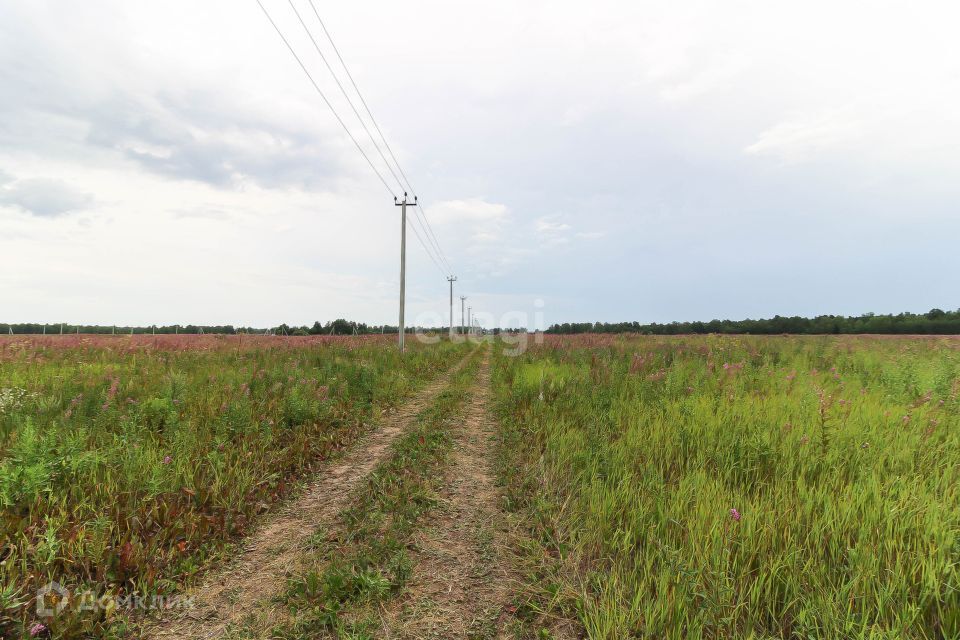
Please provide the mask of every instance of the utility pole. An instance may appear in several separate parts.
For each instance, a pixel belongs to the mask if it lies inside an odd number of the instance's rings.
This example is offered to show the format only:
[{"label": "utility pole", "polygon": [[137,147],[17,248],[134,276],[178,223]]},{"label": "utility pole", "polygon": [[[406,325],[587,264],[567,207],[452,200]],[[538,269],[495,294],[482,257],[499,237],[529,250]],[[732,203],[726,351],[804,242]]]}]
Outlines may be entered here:
[{"label": "utility pole", "polygon": [[449,334],[452,341],[454,333],[453,324],[453,283],[458,279],[451,275],[447,279],[450,284],[450,311]]},{"label": "utility pole", "polygon": [[[401,206],[401,255],[400,278],[399,328],[399,349],[402,354],[404,351],[404,342],[405,326],[404,321],[405,299],[405,256],[406,222],[407,194],[405,191],[402,202],[398,202],[395,195],[395,206]],[[415,207],[417,200],[415,195],[413,203],[408,203]]]},{"label": "utility pole", "polygon": [[472,307],[468,307],[467,312],[467,321],[468,333],[472,333]]},{"label": "utility pole", "polygon": [[466,296],[460,296],[461,302],[461,319],[460,332],[461,334],[465,333],[466,329],[465,320],[465,311],[464,313]]}]

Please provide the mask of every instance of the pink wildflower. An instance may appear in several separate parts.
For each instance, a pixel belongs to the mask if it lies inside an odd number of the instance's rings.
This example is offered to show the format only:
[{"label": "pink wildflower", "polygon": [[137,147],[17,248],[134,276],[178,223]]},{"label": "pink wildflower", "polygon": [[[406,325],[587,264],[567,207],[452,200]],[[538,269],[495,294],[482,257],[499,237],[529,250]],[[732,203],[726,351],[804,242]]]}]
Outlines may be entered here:
[{"label": "pink wildflower", "polygon": [[29,628],[29,634],[31,637],[35,637],[47,630],[47,626],[42,623],[38,622],[34,624]]},{"label": "pink wildflower", "polygon": [[162,460],[162,464],[167,465],[168,465],[172,463],[172,458],[170,455],[166,455]]},{"label": "pink wildflower", "polygon": [[741,513],[735,508],[731,508],[729,513],[730,513],[731,518],[735,521],[739,522],[741,519]]}]

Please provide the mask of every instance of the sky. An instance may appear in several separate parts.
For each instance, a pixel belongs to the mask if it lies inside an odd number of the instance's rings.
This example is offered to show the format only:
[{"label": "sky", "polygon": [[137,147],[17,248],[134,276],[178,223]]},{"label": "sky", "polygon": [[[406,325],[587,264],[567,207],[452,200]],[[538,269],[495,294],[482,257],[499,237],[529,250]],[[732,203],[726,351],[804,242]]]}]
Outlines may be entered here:
[{"label": "sky", "polygon": [[[671,321],[958,308],[960,262],[960,47],[956,35],[960,6],[950,2],[610,1],[439,1],[319,3],[315,5],[418,198],[444,256],[431,259],[412,231],[408,232],[407,323],[444,324],[449,312],[447,274],[456,274],[455,290],[487,326],[540,326],[569,321]],[[298,20],[291,1],[344,83],[348,82],[307,0],[262,0],[265,7],[389,186],[382,185],[253,0],[166,1],[124,0],[56,1],[8,0],[0,5],[0,321],[102,324],[305,324],[342,317],[373,323],[397,323],[400,214],[392,196],[402,195]]]}]

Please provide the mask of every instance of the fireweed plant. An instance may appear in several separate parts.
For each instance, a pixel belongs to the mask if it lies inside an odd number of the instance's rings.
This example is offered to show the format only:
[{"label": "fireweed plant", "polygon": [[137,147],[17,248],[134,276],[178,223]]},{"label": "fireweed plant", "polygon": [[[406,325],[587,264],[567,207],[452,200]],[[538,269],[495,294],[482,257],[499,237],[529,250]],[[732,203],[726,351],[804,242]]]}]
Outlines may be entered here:
[{"label": "fireweed plant", "polygon": [[386,411],[469,353],[469,346],[448,343],[426,346],[414,343],[402,359],[389,341],[375,337],[345,338],[286,338],[226,336],[57,336],[45,338],[0,340],[0,628],[7,637],[28,634],[43,622],[42,633],[60,637],[99,635],[109,624],[110,611],[64,611],[52,620],[35,620],[33,601],[37,588],[51,581],[99,595],[173,594],[230,541],[247,532],[254,517],[288,494],[297,481],[359,436]]},{"label": "fireweed plant", "polygon": [[518,613],[532,631],[548,637],[549,621],[561,617],[576,621],[590,638],[960,638],[960,339],[914,337],[694,337],[548,336],[547,342],[516,358],[495,359],[494,382],[501,427],[500,474],[512,509],[525,530],[526,598]]}]

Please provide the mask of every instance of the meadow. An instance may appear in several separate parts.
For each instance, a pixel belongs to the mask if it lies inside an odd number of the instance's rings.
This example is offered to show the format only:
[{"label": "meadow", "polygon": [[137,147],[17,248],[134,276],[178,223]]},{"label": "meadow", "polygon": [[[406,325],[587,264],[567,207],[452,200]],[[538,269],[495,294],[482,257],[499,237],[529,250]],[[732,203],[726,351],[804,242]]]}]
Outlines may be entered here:
[{"label": "meadow", "polygon": [[424,404],[369,476],[359,483],[335,521],[318,523],[285,590],[271,597],[288,612],[269,629],[236,637],[379,637],[383,610],[405,606],[419,532],[436,526],[460,417],[488,371],[494,400],[482,407],[497,428],[491,464],[502,495],[495,496],[514,532],[498,543],[517,570],[512,599],[495,619],[516,638],[811,638],[942,639],[960,637],[960,339],[946,337],[549,335],[515,356],[514,344],[411,344],[401,358],[391,337],[147,336],[0,337],[0,634],[4,637],[133,637],[125,611],[68,609],[38,628],[33,606],[37,588],[55,579],[72,590],[111,596],[181,593],[208,569],[224,565],[258,524],[333,459],[370,454],[352,444],[433,381],[442,383],[434,400]]},{"label": "meadow", "polygon": [[[79,336],[0,338],[0,631],[20,635],[30,622],[37,588],[55,579],[72,590],[107,595],[175,593],[203,567],[219,559],[250,527],[254,519],[291,493],[298,481],[355,440],[380,416],[463,357],[468,347],[448,344],[426,347],[414,343],[404,358],[381,336],[288,338],[235,336]],[[65,612],[56,619],[56,637],[85,637],[111,633],[111,609],[95,612]]]},{"label": "meadow", "polygon": [[636,337],[583,335],[552,336],[520,357],[499,356],[493,373],[502,438],[499,466],[510,506],[522,528],[527,598],[519,614],[550,638],[551,620],[574,619],[590,638],[850,638],[927,639],[960,637],[960,419],[960,339],[912,337]]}]

